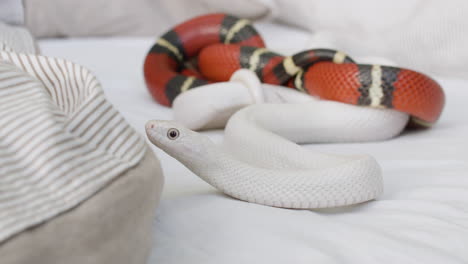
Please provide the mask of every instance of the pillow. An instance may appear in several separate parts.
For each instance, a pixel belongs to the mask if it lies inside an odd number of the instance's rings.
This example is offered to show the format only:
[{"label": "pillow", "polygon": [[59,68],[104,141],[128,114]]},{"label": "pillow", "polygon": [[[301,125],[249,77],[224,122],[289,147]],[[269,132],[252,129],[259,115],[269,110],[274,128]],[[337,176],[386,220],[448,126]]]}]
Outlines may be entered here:
[{"label": "pillow", "polygon": [[146,263],[152,244],[152,225],[157,204],[163,183],[162,172],[158,161],[152,152],[148,150],[141,162],[133,168],[121,174],[118,178],[92,197],[81,204],[44,223],[24,231],[0,244],[0,258],[2,264],[21,264],[26,263],[47,264],[56,263],[79,264],[85,263],[90,264],[112,263],[119,264],[126,264],[130,263],[141,264]]},{"label": "pillow", "polygon": [[[347,1],[335,0],[243,0],[230,4],[213,0],[195,1],[196,3],[204,3],[211,8],[206,8],[204,12],[217,11],[224,11],[241,17],[262,18],[272,19],[285,24],[302,28],[310,32],[310,40],[302,44],[304,49],[324,47],[341,50],[355,57],[378,57],[391,60],[401,67],[406,67],[426,73],[441,76],[468,78],[468,53],[466,49],[468,42],[467,27],[468,1],[456,0],[450,5],[443,1],[407,0],[399,0],[383,2],[370,0]],[[191,1],[173,1],[171,5],[164,7],[172,17],[177,15],[184,19],[194,8],[183,8],[184,5],[196,5]]]},{"label": "pillow", "polygon": [[3,22],[11,24],[16,24],[18,25],[23,24],[24,20],[24,14],[23,5],[21,0],[4,0],[0,1],[0,21]]},{"label": "pillow", "polygon": [[[384,2],[369,0],[346,1],[332,0],[241,0],[231,4],[224,0],[172,1],[167,0],[160,3],[162,8],[170,18],[177,18],[175,22],[180,22],[194,14],[220,11],[243,17],[256,19],[261,18],[272,19],[282,23],[301,28],[310,32],[309,40],[303,44],[303,49],[318,48],[329,48],[341,50],[355,57],[378,57],[394,61],[397,66],[410,68],[429,74],[441,76],[468,78],[468,53],[466,49],[468,42],[467,27],[468,1],[457,0],[449,6],[443,1],[407,0],[398,0]],[[379,63],[378,60],[370,63]]]},{"label": "pillow", "polygon": [[34,39],[28,30],[20,26],[16,26],[10,25],[0,22],[0,46],[5,45],[5,49],[0,47],[0,50],[8,50],[13,51],[13,48],[16,52],[27,53],[38,53],[39,48],[38,48]]},{"label": "pillow", "polygon": [[72,0],[24,0],[25,8],[25,21],[26,25],[36,37],[75,37],[98,36],[109,36],[122,35],[133,36],[152,35],[159,27],[164,28],[167,24],[162,14],[155,12],[155,8],[151,0],[136,0],[132,1],[124,0],[84,0],[80,1]]},{"label": "pillow", "polygon": [[211,12],[227,12],[235,14],[239,13],[248,18],[256,18],[264,15],[268,10],[265,5],[253,0],[239,0],[234,4],[228,0],[192,0],[181,1],[163,0],[159,1],[149,0],[135,0],[131,1],[125,0],[83,0],[79,1],[71,0],[25,0],[25,18],[26,24],[35,37],[75,37],[98,36],[158,36],[176,24],[194,16]]},{"label": "pillow", "polygon": [[310,41],[304,45],[310,47],[326,46],[332,48],[343,50],[353,56],[379,56],[395,61],[398,66],[410,68],[430,74],[444,76],[468,78],[468,53],[465,49],[468,45],[468,36],[466,32],[468,25],[466,17],[468,10],[468,1],[457,0],[448,5],[443,1],[407,0],[398,0],[385,2],[369,0],[348,1],[334,0],[269,0],[271,8],[275,18],[282,22],[301,27],[310,31]]},{"label": "pillow", "polygon": [[0,45],[2,49],[11,51],[0,51],[0,194],[0,263],[145,263],[151,246],[152,220],[162,190],[163,178],[160,164],[139,134],[127,123],[106,98],[96,77],[86,68],[66,60],[16,52],[17,45]]},{"label": "pillow", "polygon": [[394,61],[398,66],[411,68],[429,74],[467,78],[468,66],[468,54],[465,50],[468,43],[468,35],[464,33],[468,27],[468,21],[465,17],[468,10],[468,1],[456,0],[456,4],[448,5],[444,1],[398,0],[384,3],[368,0],[345,2],[338,0],[241,0],[233,2],[228,0],[189,0],[181,1],[163,0],[159,1],[143,0],[128,1],[124,0],[85,0],[81,1],[65,0],[25,0],[26,16],[26,23],[36,37],[73,36],[98,36],[125,35],[158,36],[176,24],[197,15],[213,12],[224,12],[250,19],[266,18],[310,30],[310,40],[304,44],[304,49],[322,47],[332,48],[342,50],[356,57],[380,57]]}]

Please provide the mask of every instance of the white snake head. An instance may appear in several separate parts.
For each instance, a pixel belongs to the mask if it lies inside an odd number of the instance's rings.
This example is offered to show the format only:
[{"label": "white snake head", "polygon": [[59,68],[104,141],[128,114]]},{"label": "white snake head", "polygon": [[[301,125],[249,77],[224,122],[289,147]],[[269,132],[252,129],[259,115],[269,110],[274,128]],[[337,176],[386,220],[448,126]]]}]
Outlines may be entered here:
[{"label": "white snake head", "polygon": [[215,144],[207,137],[199,133],[193,131],[174,121],[160,120],[152,120],[147,122],[145,127],[147,136],[150,141],[159,148],[185,165],[188,166],[196,162],[205,162],[210,159],[213,154],[212,151],[215,147]]}]

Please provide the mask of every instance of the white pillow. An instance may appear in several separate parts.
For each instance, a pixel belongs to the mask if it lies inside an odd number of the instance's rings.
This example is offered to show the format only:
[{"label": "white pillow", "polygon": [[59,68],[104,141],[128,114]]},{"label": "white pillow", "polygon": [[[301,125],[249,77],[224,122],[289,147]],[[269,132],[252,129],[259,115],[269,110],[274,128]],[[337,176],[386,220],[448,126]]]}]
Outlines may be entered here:
[{"label": "white pillow", "polygon": [[[453,0],[449,4],[445,1],[409,0],[397,0],[384,2],[372,0],[357,0],[353,1],[331,0],[240,0],[236,1],[220,0],[193,0],[177,1],[163,0],[159,2],[161,12],[165,13],[172,26],[176,22],[180,22],[194,14],[220,11],[247,18],[264,18],[273,19],[283,23],[305,29],[310,32],[309,41],[302,43],[304,49],[324,47],[342,50],[355,57],[378,57],[393,61],[399,66],[414,69],[431,75],[468,78],[468,53],[465,49],[468,45],[468,0]],[[380,63],[376,60],[367,62]]]},{"label": "white pillow", "polygon": [[275,18],[283,22],[301,27],[310,31],[310,40],[307,46],[313,47],[325,45],[331,48],[337,48],[356,56],[376,56],[388,58],[396,62],[399,66],[412,68],[430,74],[468,78],[468,53],[465,49],[468,45],[468,1],[456,0],[448,2],[444,1],[406,0],[381,1],[367,0],[344,1],[338,0],[270,0],[270,7]]},{"label": "white pillow", "polygon": [[25,22],[27,26],[36,37],[73,37],[125,35],[132,36],[148,36],[158,31],[158,28],[166,28],[166,19],[155,8],[153,1],[149,0],[82,0],[78,1],[74,0],[24,0],[25,8]]},{"label": "white pillow", "polygon": [[43,37],[71,36],[76,37],[121,35],[158,36],[176,24],[197,15],[213,12],[224,12],[250,19],[269,18],[310,31],[310,40],[303,45],[304,49],[322,47],[339,49],[357,57],[381,57],[394,61],[398,66],[410,68],[430,74],[468,78],[468,53],[466,49],[468,42],[466,31],[468,27],[468,0],[453,0],[450,5],[443,1],[409,0],[397,0],[386,2],[370,0],[343,1],[339,0],[179,0],[136,0],[132,1],[124,0],[25,0],[26,23],[35,36]]},{"label": "white pillow", "polygon": [[21,0],[1,0],[0,3],[0,21],[3,22],[11,24],[23,24],[24,20],[24,18],[23,5]]},{"label": "white pillow", "polygon": [[176,1],[170,0],[111,0],[25,0],[25,23],[35,37],[74,37],[97,36],[152,36],[157,37],[178,23],[195,16],[213,12],[226,12],[234,14],[240,14],[244,17],[255,18],[266,14],[268,10],[265,5],[254,0],[240,0],[234,3],[229,0],[180,0]]},{"label": "white pillow", "polygon": [[[38,48],[34,39],[30,32],[22,26],[15,26],[7,24],[0,22],[0,46],[4,47],[5,50],[9,50],[18,52],[23,53],[38,53]],[[1,51],[3,48],[0,48]]]}]

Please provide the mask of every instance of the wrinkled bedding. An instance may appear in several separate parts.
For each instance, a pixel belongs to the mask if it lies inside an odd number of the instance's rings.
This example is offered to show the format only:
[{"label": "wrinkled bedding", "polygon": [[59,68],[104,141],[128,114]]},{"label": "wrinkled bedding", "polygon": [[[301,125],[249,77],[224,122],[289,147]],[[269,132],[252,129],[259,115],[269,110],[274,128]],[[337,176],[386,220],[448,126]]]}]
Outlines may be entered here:
[{"label": "wrinkled bedding", "polygon": [[[223,195],[194,175],[178,162],[157,149],[153,148],[161,160],[166,179],[163,197],[154,222],[154,248],[150,263],[274,263],[468,263],[468,118],[466,114],[466,101],[468,97],[468,80],[444,79],[435,77],[445,88],[447,104],[439,124],[429,130],[411,130],[390,141],[356,144],[332,144],[310,145],[305,147],[337,153],[367,153],[376,157],[383,169],[385,184],[385,194],[376,201],[351,207],[311,211],[278,209],[242,202]],[[142,72],[142,61],[154,39],[148,38],[135,39],[122,38],[117,39],[90,39],[44,40],[39,42],[42,52],[47,55],[68,58],[91,69],[98,77],[108,98],[136,130],[143,134],[144,123],[150,119],[171,119],[172,111],[153,102],[145,87]],[[303,49],[308,37],[304,32],[262,23],[258,27],[271,49],[287,54]],[[222,138],[222,131],[204,132],[219,142]]]}]

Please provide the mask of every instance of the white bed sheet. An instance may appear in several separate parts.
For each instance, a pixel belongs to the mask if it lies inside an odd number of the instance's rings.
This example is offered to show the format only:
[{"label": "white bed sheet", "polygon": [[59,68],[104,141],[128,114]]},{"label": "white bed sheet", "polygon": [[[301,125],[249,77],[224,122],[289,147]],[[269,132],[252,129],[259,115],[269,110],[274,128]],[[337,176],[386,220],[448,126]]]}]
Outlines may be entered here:
[{"label": "white bed sheet", "polygon": [[[351,207],[319,210],[290,210],[273,208],[242,202],[223,195],[194,175],[178,162],[157,149],[153,148],[162,162],[166,183],[155,223],[155,243],[150,263],[205,263],[272,263],[461,263],[468,263],[468,112],[466,108],[468,100],[468,80],[446,80],[437,78],[445,89],[447,100],[446,108],[439,123],[430,130],[406,132],[397,138],[385,142],[354,144],[324,144],[306,146],[319,150],[340,153],[367,153],[376,157],[382,167],[385,181],[385,194],[376,201]],[[172,114],[170,109],[157,105],[151,98],[145,87],[142,74],[142,61],[155,39],[89,39],[43,40],[39,42],[43,54],[67,58],[86,66],[96,73],[109,99],[134,127],[143,135],[145,122],[150,119],[170,119]],[[262,24],[258,27],[270,48],[286,54],[303,49],[308,36],[303,32],[276,25]],[[222,140],[222,131],[205,132],[216,140]]]}]

